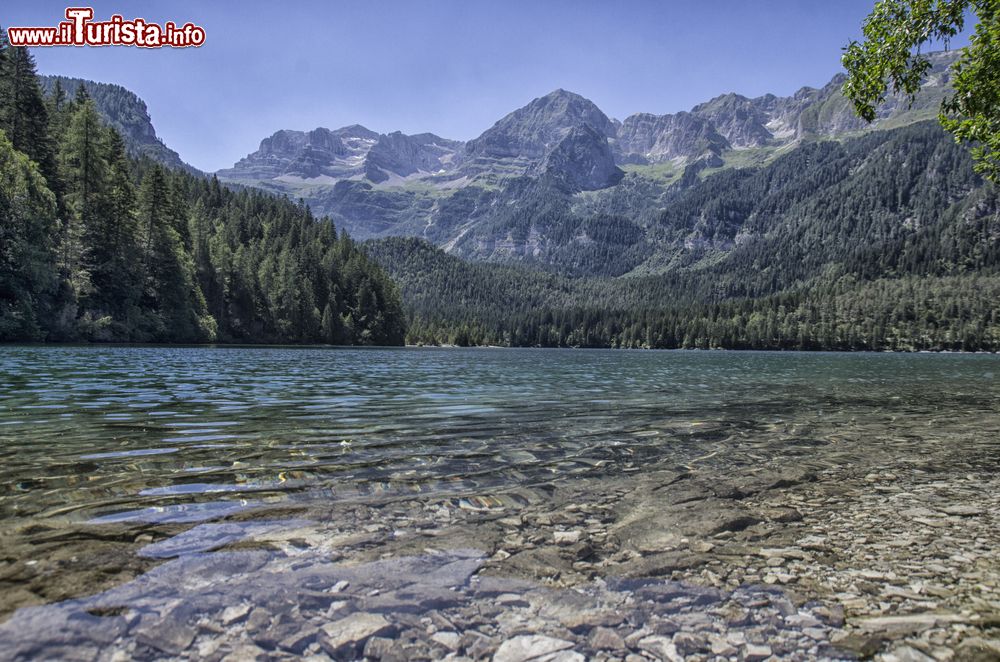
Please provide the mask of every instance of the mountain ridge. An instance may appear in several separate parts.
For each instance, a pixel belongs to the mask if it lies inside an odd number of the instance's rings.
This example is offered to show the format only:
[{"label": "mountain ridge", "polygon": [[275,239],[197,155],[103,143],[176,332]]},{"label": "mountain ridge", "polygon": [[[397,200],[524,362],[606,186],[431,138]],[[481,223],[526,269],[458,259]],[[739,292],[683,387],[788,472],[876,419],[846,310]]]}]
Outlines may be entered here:
[{"label": "mountain ridge", "polygon": [[[222,181],[259,187],[305,200],[318,214],[328,214],[355,236],[420,235],[441,246],[457,247],[469,224],[440,220],[440,210],[457,191],[471,187],[481,191],[467,197],[491,197],[494,191],[506,189],[515,178],[548,179],[573,195],[617,187],[631,174],[665,185],[686,185],[722,168],[761,164],[806,141],[844,137],[930,118],[949,89],[948,68],[958,52],[932,53],[929,77],[912,108],[895,96],[880,107],[876,122],[870,127],[858,118],[840,91],[844,75],[838,74],[820,88],[804,86],[787,98],[769,94],[751,98],[732,92],[721,94],[686,111],[665,114],[635,113],[620,121],[610,119],[596,104],[581,95],[559,88],[503,116],[479,136],[464,143],[429,134],[376,133],[367,131],[346,153],[335,153],[303,138],[287,144],[279,155],[268,151],[266,137],[259,148],[229,168],[216,172]],[[302,137],[318,132],[337,133],[352,127],[333,130],[315,129],[311,132],[278,131]]]},{"label": "mountain ridge", "polygon": [[[931,115],[948,88],[947,66],[956,53],[933,54],[931,73],[913,109],[895,97],[879,108],[879,120],[871,129],[857,118],[840,91],[841,74],[820,88],[802,87],[790,96],[721,94],[686,111],[665,114],[635,113],[620,121],[611,119],[591,100],[560,88],[507,114],[470,142],[455,141],[433,134],[378,133],[358,124],[332,129],[321,127],[308,131],[282,129],[262,139],[257,150],[216,175],[224,182],[255,187],[305,201],[318,216],[326,215],[358,239],[383,236],[419,236],[461,257],[490,262],[522,262],[575,274],[595,261],[580,255],[608,254],[597,273],[613,277],[634,269],[652,273],[673,268],[678,257],[702,250],[729,249],[740,237],[694,231],[664,254],[651,219],[676,203],[680,193],[720,171],[762,166],[815,140],[840,139],[914,122]],[[129,111],[125,116],[134,126],[133,137],[166,150],[153,131],[142,101],[118,88],[94,84],[90,87]],[[113,102],[102,109],[111,122],[124,123]],[[159,158],[169,164],[176,154],[168,150]]]}]

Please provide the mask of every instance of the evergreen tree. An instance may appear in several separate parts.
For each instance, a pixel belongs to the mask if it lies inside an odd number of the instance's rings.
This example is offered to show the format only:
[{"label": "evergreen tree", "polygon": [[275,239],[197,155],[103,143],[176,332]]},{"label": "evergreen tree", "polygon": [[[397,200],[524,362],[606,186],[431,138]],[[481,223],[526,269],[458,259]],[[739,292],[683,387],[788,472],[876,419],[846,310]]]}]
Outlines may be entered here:
[{"label": "evergreen tree", "polygon": [[52,237],[56,211],[55,196],[48,188],[36,165],[24,154],[16,150],[4,131],[0,129],[0,340],[43,340],[46,334],[45,326],[56,284],[54,262],[52,252]]},{"label": "evergreen tree", "polygon": [[184,246],[176,227],[179,221],[175,217],[176,211],[165,172],[158,166],[150,169],[143,179],[139,195],[139,219],[145,234],[143,257],[145,284],[145,303],[155,314],[150,317],[151,325],[144,330],[155,340],[165,341],[195,342],[214,339],[215,326],[207,314],[204,298],[195,281],[194,265]]},{"label": "evergreen tree", "polygon": [[321,320],[321,341],[328,344],[342,344],[344,341],[344,327],[343,322],[335,306],[335,301],[332,300],[327,302],[324,308]]},{"label": "evergreen tree", "polygon": [[0,60],[0,92],[0,129],[4,130],[15,149],[26,154],[39,166],[39,170],[52,188],[58,181],[54,149],[49,135],[48,114],[36,73],[34,59],[25,47],[3,47],[3,56]]},{"label": "evergreen tree", "polygon": [[89,297],[92,293],[91,267],[108,259],[102,250],[96,256],[91,248],[106,240],[109,184],[109,167],[105,146],[105,130],[92,102],[87,101],[79,105],[70,118],[60,150],[60,166],[66,185],[65,200],[67,214],[63,221],[60,256],[63,273],[77,301]]},{"label": "evergreen tree", "polygon": [[93,309],[98,317],[110,316],[117,326],[112,335],[116,337],[127,336],[130,316],[135,315],[140,304],[142,291],[142,274],[136,267],[141,258],[136,207],[136,194],[123,141],[117,132],[106,127],[101,146],[107,164],[106,189],[100,197],[100,208],[91,221],[87,237],[90,248],[89,269],[93,290],[86,304],[87,309]]}]

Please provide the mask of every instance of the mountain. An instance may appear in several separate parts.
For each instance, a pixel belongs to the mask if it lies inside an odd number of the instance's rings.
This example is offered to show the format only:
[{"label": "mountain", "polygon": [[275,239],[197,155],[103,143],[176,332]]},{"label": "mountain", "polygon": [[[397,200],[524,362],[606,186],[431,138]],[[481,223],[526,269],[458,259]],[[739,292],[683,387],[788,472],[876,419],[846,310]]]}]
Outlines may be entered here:
[{"label": "mountain", "polygon": [[[439,190],[454,190],[474,181],[487,186],[512,176],[551,174],[575,190],[591,190],[614,185],[623,174],[616,166],[607,138],[615,135],[616,127],[593,103],[576,94],[559,89],[504,117],[478,138],[465,144],[428,133],[407,136],[399,131],[381,135],[357,125],[331,131],[321,127],[308,132],[282,130],[263,140],[258,149],[231,167],[217,172],[221,180],[252,185],[304,197],[315,208],[324,213],[341,207],[342,193],[359,189],[332,186],[340,181],[364,181],[391,189],[413,184]],[[348,218],[346,225],[365,235],[370,228],[357,227]]]},{"label": "mountain", "polygon": [[[933,117],[949,89],[948,69],[957,53],[935,53],[927,80],[912,106],[900,98],[890,97],[878,110],[878,119],[870,126],[858,119],[840,90],[844,79],[839,74],[821,88],[804,87],[786,98],[769,94],[752,98],[729,92],[682,112],[667,114],[636,113],[619,122],[610,118],[585,97],[559,88],[506,115],[476,138],[464,143],[429,134],[378,134],[358,125],[335,130],[280,131],[262,141],[258,149],[230,168],[217,173],[222,180],[303,198],[316,213],[328,215],[358,238],[393,235],[419,236],[460,255],[483,260],[527,260],[565,269],[555,255],[564,253],[568,245],[555,249],[545,227],[551,225],[544,214],[555,208],[584,216],[594,207],[613,210],[619,230],[635,224],[635,217],[664,206],[668,188],[686,188],[720,170],[761,166],[809,141],[845,138],[906,125]],[[534,206],[525,202],[526,190],[546,190],[554,201]],[[555,240],[563,244],[593,242],[592,232],[578,228],[573,235]]]},{"label": "mountain", "polygon": [[366,158],[365,169],[365,176],[370,180],[377,183],[383,183],[393,180],[403,180],[415,174],[442,174],[453,169],[460,154],[462,143],[458,141],[447,140],[430,133],[409,136],[397,131],[380,137],[372,147]]},{"label": "mountain", "polygon": [[543,97],[535,99],[525,106],[510,113],[476,139],[468,143],[467,152],[471,158],[519,158],[529,160],[540,160],[549,149],[561,140],[567,132],[576,127],[589,126],[604,137],[614,137],[617,128],[595,104],[581,96],[561,89],[558,89]]},{"label": "mountain", "polygon": [[[929,349],[1000,350],[1000,324],[994,303],[1000,292],[1000,197],[972,171],[970,155],[931,119],[950,89],[947,67],[955,55],[935,54],[930,73],[913,105],[892,97],[880,107],[874,125],[861,124],[840,91],[841,76],[818,88],[803,88],[789,97],[724,94],[684,112],[660,115],[639,113],[617,122],[581,96],[559,89],[505,116],[476,139],[464,143],[429,134],[375,133],[358,124],[334,130],[278,131],[232,168],[220,172],[220,179],[305,198],[314,209],[367,241],[364,250],[402,286],[411,342],[564,346],[747,348],[768,349]],[[101,113],[130,129],[132,145],[160,146],[140,100],[108,85]],[[216,274],[238,250],[221,250],[211,241],[194,252],[197,257],[223,260],[198,271],[211,315],[224,320],[232,307]],[[255,257],[294,280],[293,261],[272,247]],[[249,207],[231,210],[227,222],[243,228],[246,209],[272,197],[242,190]],[[364,313],[360,294],[356,314],[340,316],[346,328],[381,318]],[[332,303],[320,326],[336,332]],[[291,307],[316,321],[318,306]],[[242,323],[219,328],[236,337],[244,331]],[[257,266],[240,262],[243,272],[261,275]],[[290,205],[309,223],[314,217],[300,206]],[[205,227],[192,232],[204,243]]]},{"label": "mountain", "polygon": [[452,169],[462,144],[427,133],[410,136],[397,132],[380,135],[358,124],[334,130],[318,128],[308,132],[282,130],[261,141],[258,150],[236,163],[233,168],[221,170],[216,174],[222,179],[249,183],[273,180],[292,183],[309,180],[332,182],[364,178],[377,184],[393,179],[397,183],[415,174],[426,176]]},{"label": "mountain", "polygon": [[325,128],[317,128],[309,132],[285,130],[278,131],[271,136],[262,140],[258,150],[236,163],[233,168],[219,171],[217,175],[222,179],[242,181],[325,179],[335,181],[363,175],[366,156],[378,139],[379,135],[357,124],[332,131]]},{"label": "mountain", "polygon": [[771,119],[762,108],[763,104],[734,93],[729,93],[718,97],[708,102],[695,106],[692,110],[692,114],[707,123],[725,139],[729,147],[738,149],[764,146],[775,140],[775,136],[766,128]]},{"label": "mountain", "polygon": [[[618,129],[615,140],[616,154],[619,162],[645,165],[677,160],[681,163],[690,158],[711,155],[717,156],[732,147],[730,141],[720,133],[712,122],[692,113],[682,112],[677,114],[659,115],[640,113],[629,116]],[[718,166],[723,163],[718,159]]]},{"label": "mountain", "polygon": [[552,174],[578,190],[593,190],[613,185],[621,176],[607,141],[615,136],[617,127],[594,103],[577,94],[558,89],[507,115],[477,138],[467,143],[465,158],[461,171],[467,177],[495,174],[506,176]]},{"label": "mountain", "polygon": [[[456,243],[448,253],[421,239],[392,237],[367,241],[367,252],[399,282],[409,314],[409,342],[544,346],[870,350],[1000,350],[1000,323],[995,302],[1000,293],[1000,196],[975,175],[968,152],[931,120],[838,141],[812,141],[781,155],[765,166],[726,170],[666,193],[663,208],[623,216],[617,199],[580,208],[559,200],[553,187],[542,182],[519,191],[520,205],[490,230],[511,227],[503,242]],[[530,249],[519,252],[509,237],[519,237]],[[649,192],[632,187],[625,196],[645,196]],[[626,178],[614,191],[633,186]]]},{"label": "mountain", "polygon": [[838,73],[822,88],[803,87],[790,97],[778,97],[770,94],[752,99],[732,93],[719,96],[692,109],[692,113],[709,121],[729,142],[735,150],[773,145],[784,145],[810,137],[834,137],[855,132],[901,125],[935,117],[949,88],[950,78],[949,68],[957,58],[957,52],[938,52],[929,55],[931,66],[922,89],[911,106],[903,97],[890,96],[878,110],[876,121],[870,126],[856,116],[850,103],[840,91],[847,76]]},{"label": "mountain", "polygon": [[178,168],[195,175],[204,175],[201,171],[182,161],[178,153],[167,147],[157,135],[148,112],[145,102],[133,92],[118,85],[62,76],[38,76],[39,82],[45,94],[50,94],[58,83],[70,99],[81,84],[97,105],[97,110],[112,127],[116,129],[123,138],[129,154],[134,157],[144,156],[162,165],[172,168]]}]

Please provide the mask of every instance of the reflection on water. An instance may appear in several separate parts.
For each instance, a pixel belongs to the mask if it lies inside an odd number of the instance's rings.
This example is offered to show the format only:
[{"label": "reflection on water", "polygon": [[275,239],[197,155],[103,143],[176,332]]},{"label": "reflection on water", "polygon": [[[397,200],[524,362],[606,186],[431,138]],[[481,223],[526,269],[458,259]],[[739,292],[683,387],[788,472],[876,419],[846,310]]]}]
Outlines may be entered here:
[{"label": "reflection on water", "polygon": [[871,444],[890,433],[893,419],[914,415],[949,421],[952,426],[993,414],[1000,397],[996,356],[415,349],[42,347],[0,346],[0,519],[65,517],[96,522],[145,521],[193,522],[225,516],[251,506],[300,499],[353,499],[366,496],[430,491],[460,494],[579,475],[630,470],[652,461],[734,463],[776,453],[808,459],[816,447],[838,442],[838,435],[872,433]]}]

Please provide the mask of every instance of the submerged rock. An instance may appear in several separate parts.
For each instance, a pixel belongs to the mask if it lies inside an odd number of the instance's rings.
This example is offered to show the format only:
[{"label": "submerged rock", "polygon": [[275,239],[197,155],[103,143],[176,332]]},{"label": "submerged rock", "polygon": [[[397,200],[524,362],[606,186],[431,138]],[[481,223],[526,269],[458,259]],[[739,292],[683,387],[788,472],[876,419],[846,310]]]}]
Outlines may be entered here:
[{"label": "submerged rock", "polygon": [[363,646],[368,638],[386,633],[393,630],[393,626],[381,615],[361,612],[352,614],[335,622],[324,625],[321,629],[324,635],[320,637],[320,642],[323,648],[332,655],[338,656],[346,652],[344,648]]},{"label": "submerged rock", "polygon": [[522,635],[504,641],[493,656],[493,662],[524,662],[542,657],[572,647],[572,642],[541,635]]}]

